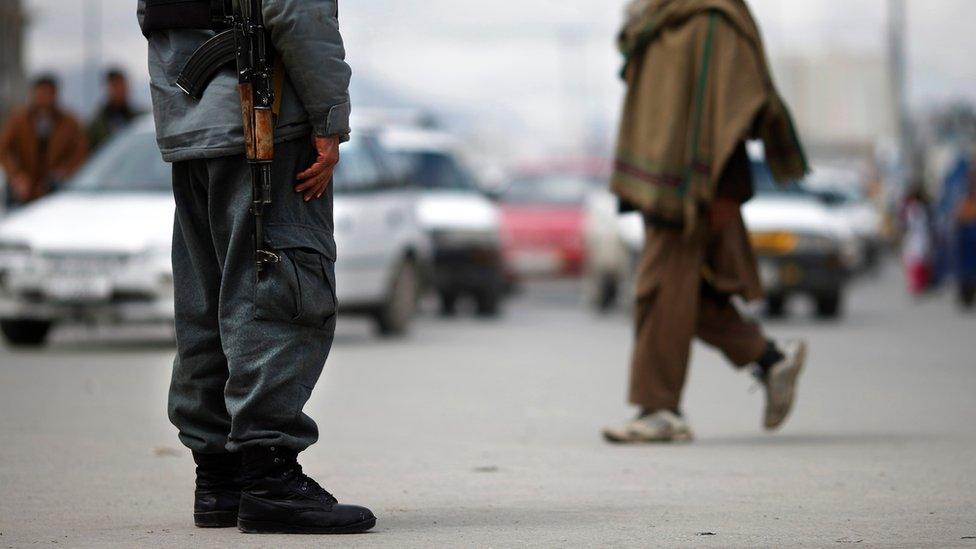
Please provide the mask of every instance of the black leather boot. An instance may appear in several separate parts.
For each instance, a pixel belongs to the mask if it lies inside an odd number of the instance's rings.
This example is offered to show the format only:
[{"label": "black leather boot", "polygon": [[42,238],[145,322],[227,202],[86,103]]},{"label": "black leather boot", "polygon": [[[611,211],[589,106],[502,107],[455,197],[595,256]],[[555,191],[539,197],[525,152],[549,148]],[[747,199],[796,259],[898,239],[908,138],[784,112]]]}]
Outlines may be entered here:
[{"label": "black leather boot", "polygon": [[240,500],[241,484],[241,453],[215,454],[201,454],[194,452],[193,457],[196,464],[196,484],[194,508],[194,521],[196,526],[208,528],[231,527],[236,525]]},{"label": "black leather boot", "polygon": [[344,534],[365,532],[375,526],[376,518],[369,509],[358,506],[340,504],[332,495],[303,473],[301,467],[297,462],[297,453],[285,448],[245,448],[243,464],[245,483],[242,493],[238,522],[239,529],[246,533]]}]

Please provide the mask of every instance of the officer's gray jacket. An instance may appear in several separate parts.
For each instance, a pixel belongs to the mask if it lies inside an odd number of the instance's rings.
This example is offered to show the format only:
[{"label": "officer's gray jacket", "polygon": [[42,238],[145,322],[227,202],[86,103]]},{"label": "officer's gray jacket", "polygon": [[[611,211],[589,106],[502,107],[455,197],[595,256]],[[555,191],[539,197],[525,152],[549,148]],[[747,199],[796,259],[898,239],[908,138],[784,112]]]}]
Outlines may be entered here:
[{"label": "officer's gray jacket", "polygon": [[[350,108],[348,88],[351,72],[344,59],[345,53],[338,25],[337,0],[263,0],[265,22],[275,47],[283,61],[287,76],[283,85],[281,110],[277,122],[276,137],[278,141],[297,138],[314,131],[317,136],[338,135],[344,138],[348,135]],[[169,162],[241,154],[245,151],[236,73],[230,66],[216,76],[198,102],[177,87],[176,82],[181,69],[195,50],[213,35],[213,31],[171,30],[149,34],[149,72],[158,143],[164,159]],[[143,23],[145,0],[138,0],[138,22]]]}]

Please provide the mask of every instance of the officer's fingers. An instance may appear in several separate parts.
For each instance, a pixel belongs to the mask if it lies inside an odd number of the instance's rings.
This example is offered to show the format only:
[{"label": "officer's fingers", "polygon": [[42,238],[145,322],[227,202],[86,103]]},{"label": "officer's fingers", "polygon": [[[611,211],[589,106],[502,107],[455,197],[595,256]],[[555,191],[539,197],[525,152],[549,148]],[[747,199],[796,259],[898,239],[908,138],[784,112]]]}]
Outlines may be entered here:
[{"label": "officer's fingers", "polygon": [[330,172],[330,178],[331,176],[331,170],[339,163],[339,155],[338,151],[323,155],[321,153],[312,165],[307,169],[296,176],[297,181],[315,177],[327,170]]},{"label": "officer's fingers", "polygon": [[315,177],[320,174],[323,170],[328,167],[321,162],[322,161],[317,159],[309,168],[299,173],[296,177],[297,180],[304,180]]},{"label": "officer's fingers", "polygon": [[306,179],[299,184],[294,187],[295,192],[302,192],[307,190],[317,185],[318,177],[312,177],[307,179]]},{"label": "officer's fingers", "polygon": [[304,193],[304,198],[306,202],[316,198],[320,198],[327,189],[330,182],[330,177],[323,177],[321,178],[316,178],[316,184]]},{"label": "officer's fingers", "polygon": [[312,200],[321,196],[322,189],[322,185],[319,184],[305,192],[303,197],[305,202],[308,202]]}]

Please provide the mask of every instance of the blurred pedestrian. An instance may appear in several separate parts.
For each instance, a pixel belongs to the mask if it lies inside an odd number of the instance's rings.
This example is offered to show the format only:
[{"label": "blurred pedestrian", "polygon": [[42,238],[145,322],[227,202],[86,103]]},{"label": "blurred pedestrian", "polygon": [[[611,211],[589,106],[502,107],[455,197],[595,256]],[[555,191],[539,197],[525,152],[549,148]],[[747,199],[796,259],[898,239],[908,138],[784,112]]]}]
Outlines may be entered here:
[{"label": "blurred pedestrian", "polygon": [[88,150],[87,139],[78,120],[58,104],[58,82],[52,75],[43,75],[33,81],[29,103],[12,113],[0,133],[0,161],[7,176],[8,186],[7,200],[9,206],[22,205],[42,197],[60,186],[81,166],[87,155]]},{"label": "blurred pedestrian", "polygon": [[976,303],[976,162],[970,163],[969,178],[969,191],[958,206],[955,217],[955,228],[956,262],[960,303],[966,308],[973,308]]},{"label": "blurred pedestrian", "polygon": [[798,340],[781,345],[766,338],[760,326],[742,316],[730,299],[737,295],[749,301],[762,296],[758,267],[739,208],[753,193],[750,161],[744,141],[756,137],[765,143],[767,161],[777,181],[795,180],[807,173],[807,163],[787,109],[772,83],[758,27],[743,0],[636,0],[629,5],[620,43],[625,59],[624,77],[627,87],[612,187],[625,206],[643,211],[647,235],[638,273],[635,318],[636,343],[631,366],[630,402],[640,408],[636,419],[604,430],[604,437],[613,442],[648,442],[690,440],[693,434],[680,409],[692,340],[696,336],[721,350],[738,368],[751,365],[766,389],[765,427],[773,430],[782,424],[792,408],[796,382],[804,364],[806,345]]},{"label": "blurred pedestrian", "polygon": [[107,71],[105,75],[105,84],[106,98],[102,106],[98,109],[88,125],[88,137],[93,150],[97,148],[120,130],[126,127],[131,121],[142,113],[131,105],[129,97],[129,88],[127,76],[121,69],[113,68]]},{"label": "blurred pedestrian", "polygon": [[902,259],[909,293],[914,296],[919,296],[925,293],[930,287],[932,280],[933,261],[935,250],[935,236],[931,203],[922,183],[917,183],[906,197],[903,209],[903,215],[904,234],[902,244]]},{"label": "blurred pedestrian", "polygon": [[[249,27],[247,63],[258,57],[265,40],[278,53],[278,68],[269,75],[263,62],[245,76],[253,79],[239,87],[238,70],[214,70],[212,80],[176,85],[188,60],[215,33],[200,30],[212,23],[210,0],[184,0],[178,3],[138,0],[139,23],[149,42],[149,66],[157,140],[164,159],[172,164],[176,213],[173,246],[177,346],[169,397],[169,416],[198,465],[194,522],[203,527],[237,527],[248,533],[351,533],[369,530],[377,520],[368,508],[342,504],[301,470],[297,456],[319,439],[317,425],[303,410],[330,354],[336,323],[332,175],[339,158],[339,144],[350,136],[349,86],[351,74],[339,29],[337,0],[233,1],[238,23],[246,8]],[[257,193],[269,192],[269,207],[252,210],[252,181],[259,176]],[[242,109],[252,131],[246,148]],[[259,211],[264,231],[260,237],[256,230]],[[197,100],[187,93],[191,88],[201,93]]]}]

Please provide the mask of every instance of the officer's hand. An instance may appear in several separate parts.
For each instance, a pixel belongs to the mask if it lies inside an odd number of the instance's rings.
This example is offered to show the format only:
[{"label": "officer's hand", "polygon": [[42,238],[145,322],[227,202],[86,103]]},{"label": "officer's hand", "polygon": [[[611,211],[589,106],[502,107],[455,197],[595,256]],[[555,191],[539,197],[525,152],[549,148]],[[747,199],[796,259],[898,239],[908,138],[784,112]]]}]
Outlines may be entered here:
[{"label": "officer's hand", "polygon": [[339,148],[340,138],[336,136],[323,137],[319,136],[313,136],[313,142],[318,154],[314,163],[307,169],[297,175],[296,179],[302,182],[295,187],[295,192],[304,194],[304,198],[306,202],[322,196],[327,189],[332,178],[335,167],[339,161]]}]

